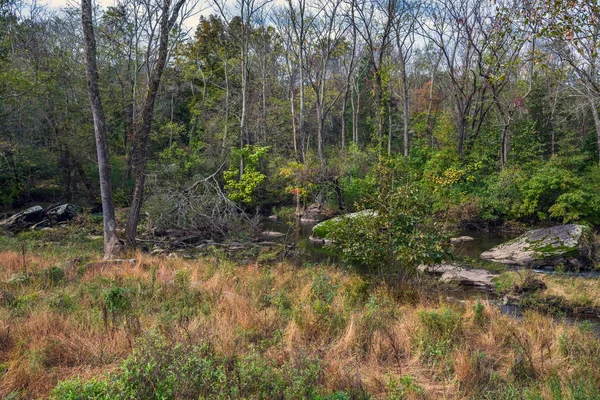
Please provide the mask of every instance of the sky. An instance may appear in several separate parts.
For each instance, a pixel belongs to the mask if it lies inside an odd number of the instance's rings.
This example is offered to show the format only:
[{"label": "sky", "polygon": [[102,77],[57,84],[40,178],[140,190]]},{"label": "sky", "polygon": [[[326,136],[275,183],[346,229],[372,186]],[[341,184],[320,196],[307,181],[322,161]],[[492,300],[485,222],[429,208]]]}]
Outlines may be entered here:
[{"label": "sky", "polygon": [[[209,0],[200,0],[199,4],[203,5],[201,10],[196,14],[187,19],[184,23],[185,27],[192,30],[195,29],[199,21],[200,15],[204,15],[207,16],[211,14],[216,14],[216,11],[209,7],[205,7]],[[51,8],[55,9],[59,9],[66,6],[75,6],[79,7],[81,3],[77,0],[38,0],[39,5],[46,5]],[[94,3],[106,10],[106,7],[115,5],[116,0],[94,0]]]}]

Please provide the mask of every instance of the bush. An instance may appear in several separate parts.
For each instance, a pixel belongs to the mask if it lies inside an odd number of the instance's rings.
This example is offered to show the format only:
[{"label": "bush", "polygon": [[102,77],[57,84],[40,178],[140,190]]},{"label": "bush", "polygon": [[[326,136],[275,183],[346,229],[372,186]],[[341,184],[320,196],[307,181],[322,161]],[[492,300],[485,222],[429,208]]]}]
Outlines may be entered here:
[{"label": "bush", "polygon": [[255,354],[239,357],[227,357],[217,354],[210,344],[185,345],[168,343],[162,336],[150,335],[140,339],[131,355],[123,362],[119,371],[103,380],[83,381],[79,378],[59,383],[52,392],[51,399],[79,400],[88,399],[182,399],[205,398],[278,398],[293,399],[308,398],[341,399],[350,398],[343,392],[329,393],[321,388],[322,369],[318,360],[307,358],[299,358],[279,367]]},{"label": "bush", "polygon": [[457,312],[447,309],[432,311],[425,311],[419,312],[419,316],[422,327],[421,336],[419,346],[421,350],[422,357],[426,360],[431,361],[436,361],[448,354],[460,337],[462,315]]},{"label": "bush", "polygon": [[88,381],[81,380],[80,378],[75,378],[73,379],[61,382],[53,389],[50,395],[50,399],[61,400],[107,400],[112,399],[108,393],[108,384],[106,380],[97,380],[93,379]]},{"label": "bush", "polygon": [[332,226],[332,231],[327,235],[333,240],[331,247],[342,257],[343,261],[372,273],[376,273],[380,278],[391,277],[402,279],[411,275],[419,264],[438,262],[448,254],[448,242],[442,226],[428,219],[427,200],[423,193],[417,186],[412,184],[396,187],[394,178],[389,176],[390,170],[385,166],[381,166],[379,182],[382,182],[377,194],[366,200],[374,206],[373,210],[355,218],[342,218],[340,223]]},{"label": "bush", "polygon": [[573,166],[567,162],[553,159],[530,172],[522,168],[510,168],[488,180],[488,191],[484,193],[483,210],[484,218],[490,220],[499,216],[505,216],[511,219],[519,219],[531,222],[554,220],[562,223],[587,222],[594,224],[600,224],[600,200],[597,195],[600,190],[599,180],[600,176],[600,169],[596,166],[577,172],[573,170]]}]

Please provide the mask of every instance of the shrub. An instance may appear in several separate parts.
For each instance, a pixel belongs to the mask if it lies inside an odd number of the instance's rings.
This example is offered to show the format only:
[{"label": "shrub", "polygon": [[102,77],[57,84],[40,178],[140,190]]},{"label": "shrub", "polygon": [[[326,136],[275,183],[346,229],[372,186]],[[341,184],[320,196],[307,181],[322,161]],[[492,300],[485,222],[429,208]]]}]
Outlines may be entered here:
[{"label": "shrub", "polygon": [[448,254],[448,243],[443,227],[427,218],[427,198],[417,185],[409,184],[397,187],[392,172],[383,164],[380,168],[380,187],[377,194],[366,201],[374,205],[372,212],[367,212],[354,218],[342,218],[340,223],[333,225],[329,237],[333,240],[331,247],[341,256],[343,261],[372,273],[376,273],[379,277],[403,279],[411,275],[419,264],[438,262]]},{"label": "shrub", "polygon": [[[265,180],[265,175],[259,171],[259,162],[267,153],[269,147],[253,146],[247,145],[242,149],[233,149],[232,156],[231,167],[223,173],[225,184],[224,188],[227,192],[230,199],[236,202],[250,204],[255,200],[254,195],[255,189]],[[241,163],[243,166],[243,173],[239,171]]]},{"label": "shrub", "polygon": [[108,393],[108,384],[106,380],[98,380],[94,379],[86,381],[79,378],[76,378],[61,382],[53,389],[49,397],[54,400],[108,400],[112,398]]},{"label": "shrub", "polygon": [[102,380],[83,381],[79,378],[59,383],[52,392],[51,399],[79,400],[88,399],[181,399],[204,398],[256,398],[263,399],[274,398],[297,399],[303,398],[326,399],[349,399],[345,392],[329,393],[321,388],[322,370],[319,360],[306,357],[294,359],[280,367],[255,354],[239,357],[227,357],[217,354],[211,345],[202,343],[194,345],[170,344],[161,336],[152,334],[139,339],[132,354],[122,364],[118,371]]},{"label": "shrub", "polygon": [[419,345],[422,356],[425,360],[434,362],[447,355],[460,337],[462,315],[457,312],[447,309],[442,309],[433,311],[422,311],[418,313],[422,327],[421,336]]}]

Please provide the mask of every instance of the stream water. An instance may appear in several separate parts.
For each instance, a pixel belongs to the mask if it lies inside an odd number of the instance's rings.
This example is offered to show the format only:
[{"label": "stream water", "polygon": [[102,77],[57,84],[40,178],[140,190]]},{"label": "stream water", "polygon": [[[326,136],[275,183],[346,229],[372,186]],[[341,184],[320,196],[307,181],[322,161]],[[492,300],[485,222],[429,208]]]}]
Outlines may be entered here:
[{"label": "stream water", "polygon": [[[279,220],[271,220],[265,219],[262,224],[264,231],[276,232],[284,235],[277,238],[272,238],[271,240],[295,244],[301,251],[295,261],[300,264],[325,262],[334,263],[340,263],[339,256],[322,246],[314,243],[309,240],[314,224],[299,224],[289,223]],[[476,259],[484,252],[508,240],[515,238],[518,234],[510,232],[496,232],[464,231],[458,236],[469,236],[474,239],[454,244],[454,255]],[[498,305],[502,313],[518,319],[522,319],[523,311],[519,306],[502,303],[496,294],[482,289],[461,286],[448,293],[448,297],[458,301],[478,299]],[[600,315],[588,314],[567,315],[556,319],[567,324],[576,325],[583,323],[587,324],[598,337],[600,337]],[[572,274],[581,277],[595,279],[600,278],[600,272],[587,272]],[[553,273],[552,271],[542,270],[532,270],[538,273]]]}]

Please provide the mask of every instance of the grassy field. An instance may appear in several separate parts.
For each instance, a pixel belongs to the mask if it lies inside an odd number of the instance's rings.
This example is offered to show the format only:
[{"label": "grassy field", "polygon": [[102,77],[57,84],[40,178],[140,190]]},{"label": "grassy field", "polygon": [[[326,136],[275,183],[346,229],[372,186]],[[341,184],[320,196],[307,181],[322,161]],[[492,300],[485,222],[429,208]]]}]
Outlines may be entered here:
[{"label": "grassy field", "polygon": [[[14,399],[46,398],[67,399],[309,398],[324,399],[379,398],[404,399],[600,399],[600,342],[587,325],[566,325],[536,312],[526,312],[521,321],[500,314],[496,306],[475,300],[463,302],[450,301],[434,284],[422,280],[396,287],[370,282],[367,278],[334,266],[312,265],[298,268],[285,263],[240,265],[217,256],[194,260],[129,254],[136,261],[102,262],[97,250],[98,239],[73,227],[34,235],[6,238],[0,243],[0,397]],[[556,296],[573,297],[583,286],[576,280],[572,290],[558,279],[546,289]],[[588,295],[596,302],[600,288],[597,282],[585,284]]]}]

